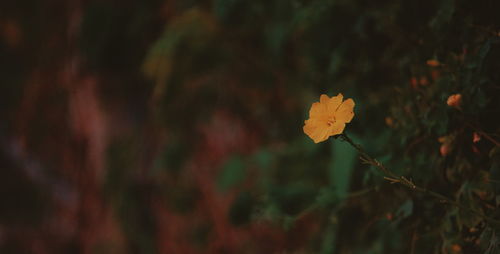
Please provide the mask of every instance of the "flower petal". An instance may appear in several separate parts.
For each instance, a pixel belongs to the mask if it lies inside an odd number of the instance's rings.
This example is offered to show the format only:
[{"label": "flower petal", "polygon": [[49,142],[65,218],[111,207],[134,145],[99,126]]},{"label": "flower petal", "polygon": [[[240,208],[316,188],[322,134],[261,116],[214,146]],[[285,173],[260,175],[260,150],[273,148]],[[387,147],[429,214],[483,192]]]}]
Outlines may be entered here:
[{"label": "flower petal", "polygon": [[340,92],[338,95],[331,98],[328,103],[328,111],[332,114],[338,109],[341,104],[343,99],[343,96]]},{"label": "flower petal", "polygon": [[332,136],[337,135],[342,133],[345,128],[345,123],[340,121],[336,121],[332,126],[330,126],[329,132],[329,136]]},{"label": "flower petal", "polygon": [[327,103],[330,99],[328,95],[324,94],[323,93],[320,97],[320,103]]},{"label": "flower petal", "polygon": [[303,128],[304,133],[308,135],[316,144],[325,140],[329,137],[328,132],[329,134],[329,129],[325,122],[324,123],[315,119],[309,119],[305,121],[305,124]]},{"label": "flower petal", "polygon": [[336,121],[340,121],[345,123],[349,123],[352,119],[354,115],[353,109],[355,105],[354,101],[351,99],[347,99],[340,105],[335,113],[335,115]]},{"label": "flower petal", "polygon": [[326,104],[316,102],[314,103],[313,103],[309,112],[310,119],[311,118],[326,118],[328,115],[327,107]]},{"label": "flower petal", "polygon": [[317,143],[327,140],[329,136],[328,133],[329,130],[326,128],[322,128],[313,134],[315,135],[310,136],[316,144]]}]

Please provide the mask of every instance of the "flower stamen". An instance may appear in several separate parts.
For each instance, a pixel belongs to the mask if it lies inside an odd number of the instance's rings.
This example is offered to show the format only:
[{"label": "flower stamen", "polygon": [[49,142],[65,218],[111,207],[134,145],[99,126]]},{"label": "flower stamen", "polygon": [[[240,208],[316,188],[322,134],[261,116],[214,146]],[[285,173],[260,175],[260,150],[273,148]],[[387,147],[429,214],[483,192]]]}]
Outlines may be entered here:
[{"label": "flower stamen", "polygon": [[330,118],[327,122],[327,124],[329,127],[333,125],[336,121],[335,117]]}]

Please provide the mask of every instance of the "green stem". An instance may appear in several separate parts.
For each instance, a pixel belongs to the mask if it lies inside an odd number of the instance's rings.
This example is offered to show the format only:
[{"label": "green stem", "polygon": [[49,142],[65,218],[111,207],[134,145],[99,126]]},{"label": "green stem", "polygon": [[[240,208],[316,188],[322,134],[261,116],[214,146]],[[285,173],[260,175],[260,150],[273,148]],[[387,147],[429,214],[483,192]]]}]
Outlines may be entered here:
[{"label": "green stem", "polygon": [[360,159],[368,164],[372,165],[383,174],[385,179],[393,183],[398,183],[412,190],[426,194],[435,198],[443,202],[448,203],[457,207],[462,210],[466,210],[477,215],[490,222],[494,224],[500,225],[500,221],[489,217],[470,208],[466,207],[462,205],[456,201],[449,198],[439,193],[420,187],[416,185],[410,180],[403,176],[400,176],[394,173],[387,168],[381,163],[366,153],[364,149],[360,145],[355,143],[345,133],[340,135],[341,139],[347,142],[357,150],[361,156]]}]

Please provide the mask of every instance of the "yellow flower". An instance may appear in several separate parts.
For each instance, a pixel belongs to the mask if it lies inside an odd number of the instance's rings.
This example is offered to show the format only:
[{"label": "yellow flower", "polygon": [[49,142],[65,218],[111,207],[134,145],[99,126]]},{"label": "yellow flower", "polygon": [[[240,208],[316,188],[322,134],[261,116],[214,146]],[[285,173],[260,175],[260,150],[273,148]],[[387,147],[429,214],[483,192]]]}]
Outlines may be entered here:
[{"label": "yellow flower", "polygon": [[339,93],[338,95],[331,98],[324,94],[320,95],[320,101],[313,103],[309,112],[309,119],[305,121],[305,124],[303,128],[304,133],[306,134],[316,143],[324,141],[331,136],[337,135],[342,133],[345,127],[345,124],[350,122],[354,115],[353,109],[355,105],[354,101],[350,99],[343,101],[343,95]]}]

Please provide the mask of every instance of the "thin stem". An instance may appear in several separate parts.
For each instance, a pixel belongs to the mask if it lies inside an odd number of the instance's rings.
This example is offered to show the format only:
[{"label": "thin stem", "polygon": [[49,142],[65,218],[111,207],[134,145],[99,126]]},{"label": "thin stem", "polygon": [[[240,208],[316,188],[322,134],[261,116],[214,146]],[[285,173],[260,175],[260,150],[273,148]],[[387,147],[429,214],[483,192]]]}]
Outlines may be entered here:
[{"label": "thin stem", "polygon": [[[360,190],[350,193],[349,193],[345,196],[345,200],[346,199],[356,198],[364,195],[374,190],[373,188],[367,188],[365,189]],[[303,211],[298,215],[297,215],[295,219],[297,220],[300,219],[310,213],[316,209],[320,207],[318,203],[315,203],[307,209]]]},{"label": "thin stem", "polygon": [[497,146],[500,146],[500,143],[493,138],[491,136],[486,133],[482,131],[478,130],[477,132],[484,137]]},{"label": "thin stem", "polygon": [[341,139],[347,142],[357,150],[361,156],[360,159],[364,162],[371,165],[375,166],[375,168],[384,174],[384,178],[392,183],[397,183],[401,184],[405,186],[411,190],[417,191],[428,195],[433,197],[443,202],[448,203],[457,207],[475,214],[488,221],[495,224],[500,225],[500,221],[489,217],[481,213],[470,208],[466,207],[462,205],[456,201],[449,198],[439,193],[420,187],[416,185],[410,180],[403,176],[400,176],[394,173],[387,168],[381,163],[366,153],[364,149],[358,144],[357,144],[344,133],[340,135]]}]

